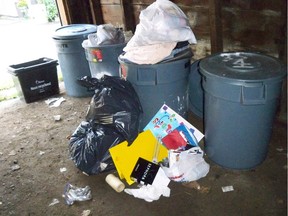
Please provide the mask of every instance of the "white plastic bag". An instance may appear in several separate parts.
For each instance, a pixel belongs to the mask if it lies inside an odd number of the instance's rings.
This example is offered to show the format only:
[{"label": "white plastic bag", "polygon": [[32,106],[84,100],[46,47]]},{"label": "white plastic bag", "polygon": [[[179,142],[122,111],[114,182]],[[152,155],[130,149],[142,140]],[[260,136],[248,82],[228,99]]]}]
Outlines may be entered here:
[{"label": "white plastic bag", "polygon": [[97,26],[97,32],[88,35],[88,39],[83,41],[82,45],[84,48],[91,47],[96,47],[100,45],[107,45],[116,44],[120,44],[125,42],[125,38],[124,34],[122,30],[118,28],[116,28],[111,24],[105,24]]},{"label": "white plastic bag", "polygon": [[210,167],[208,163],[206,163],[203,157],[203,151],[199,148],[201,147],[194,147],[190,149],[185,151],[169,150],[169,167],[162,166],[163,169],[168,178],[176,182],[186,182],[195,181],[201,178],[206,176],[208,174]]},{"label": "white plastic bag", "polygon": [[197,42],[194,34],[191,29],[189,25],[189,20],[183,12],[177,5],[172,2],[168,0],[157,0],[150,5],[140,13],[140,21],[136,28],[135,34],[127,44],[127,50],[129,47],[142,46],[161,43],[170,42],[174,42],[187,41],[191,44],[196,44]]}]

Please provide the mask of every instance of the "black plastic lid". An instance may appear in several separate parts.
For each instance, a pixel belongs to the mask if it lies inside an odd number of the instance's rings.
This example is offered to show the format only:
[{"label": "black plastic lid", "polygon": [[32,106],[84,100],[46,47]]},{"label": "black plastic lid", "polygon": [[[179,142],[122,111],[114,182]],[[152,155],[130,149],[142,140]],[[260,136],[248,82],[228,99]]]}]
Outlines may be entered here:
[{"label": "black plastic lid", "polygon": [[220,53],[206,57],[200,63],[200,71],[204,76],[208,77],[212,77],[218,79],[222,79],[229,82],[246,81],[258,81],[262,80],[269,81],[282,79],[287,73],[283,64],[277,59],[273,57],[258,53],[252,52],[224,52]]},{"label": "black plastic lid", "polygon": [[56,29],[54,34],[52,37],[55,39],[71,39],[84,38],[88,35],[97,31],[97,27],[96,25],[86,24],[71,24],[73,25],[68,25],[60,27],[61,28]]}]

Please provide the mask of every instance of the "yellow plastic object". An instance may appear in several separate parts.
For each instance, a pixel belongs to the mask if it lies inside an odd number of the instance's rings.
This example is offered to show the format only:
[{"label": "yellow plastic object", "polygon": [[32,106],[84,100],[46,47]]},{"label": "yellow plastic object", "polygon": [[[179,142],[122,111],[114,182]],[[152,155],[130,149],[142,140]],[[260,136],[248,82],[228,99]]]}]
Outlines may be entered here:
[{"label": "yellow plastic object", "polygon": [[[109,149],[112,158],[120,178],[123,179],[124,177],[128,184],[130,185],[134,183],[130,176],[139,157],[141,157],[147,160],[152,162],[155,151],[156,146],[158,142],[157,140],[150,130],[140,133],[133,143],[129,147],[127,140]],[[166,147],[160,144],[159,152],[157,156],[157,162],[161,161],[168,156],[168,151]]]}]

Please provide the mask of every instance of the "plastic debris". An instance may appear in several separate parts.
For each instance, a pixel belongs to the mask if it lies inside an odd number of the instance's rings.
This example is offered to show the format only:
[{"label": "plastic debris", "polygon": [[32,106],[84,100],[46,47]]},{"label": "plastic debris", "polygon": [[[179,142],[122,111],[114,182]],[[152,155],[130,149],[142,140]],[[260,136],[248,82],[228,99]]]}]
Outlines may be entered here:
[{"label": "plastic debris", "polygon": [[222,189],[223,192],[229,192],[234,191],[234,190],[233,186],[223,186]]},{"label": "plastic debris", "polygon": [[64,190],[64,197],[67,205],[71,205],[76,201],[85,201],[90,200],[92,199],[91,188],[88,186],[87,186],[83,188],[78,187],[71,185],[73,184],[67,183]]},{"label": "plastic debris", "polygon": [[284,149],[281,147],[275,149],[279,152],[282,152]]},{"label": "plastic debris", "polygon": [[195,181],[206,176],[208,174],[210,167],[210,165],[204,160],[203,155],[204,154],[200,147],[194,147],[184,151],[174,150],[169,150],[169,154],[168,158],[169,162],[169,165],[162,165],[162,167],[168,177],[172,180],[178,182],[188,182]]},{"label": "plastic debris", "polygon": [[56,204],[60,203],[58,199],[56,198],[55,197],[49,205],[50,206],[56,205]]},{"label": "plastic debris", "polygon": [[16,155],[16,151],[14,150],[13,150],[7,155],[11,156],[15,156]]},{"label": "plastic debris", "polygon": [[65,102],[65,98],[61,97],[62,98],[52,98],[45,100],[45,103],[50,107],[59,107],[64,100]]},{"label": "plastic debris", "polygon": [[15,164],[11,166],[12,171],[15,171],[20,169],[21,167],[17,164]]},{"label": "plastic debris", "polygon": [[89,216],[91,212],[91,210],[84,210],[81,215],[82,216]]},{"label": "plastic debris", "polygon": [[55,121],[60,121],[61,119],[61,115],[56,115],[52,117],[54,118]]},{"label": "plastic debris", "polygon": [[46,153],[44,151],[40,151],[39,154],[40,155],[42,155]]},{"label": "plastic debris", "polygon": [[61,168],[60,169],[61,174],[62,173],[67,171],[67,168],[63,167]]}]

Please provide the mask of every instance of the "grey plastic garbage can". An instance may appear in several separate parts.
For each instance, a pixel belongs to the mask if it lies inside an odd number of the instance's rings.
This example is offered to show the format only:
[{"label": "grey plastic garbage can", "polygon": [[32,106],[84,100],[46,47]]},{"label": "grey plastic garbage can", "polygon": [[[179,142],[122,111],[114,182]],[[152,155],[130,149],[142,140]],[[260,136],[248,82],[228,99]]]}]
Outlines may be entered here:
[{"label": "grey plastic garbage can", "polygon": [[90,69],[85,57],[85,53],[82,47],[83,40],[87,39],[88,35],[97,31],[97,26],[93,25],[85,24],[75,24],[63,26],[55,30],[53,37],[56,46],[58,57],[59,63],[63,77],[64,82],[67,95],[74,97],[84,97],[93,95],[93,92],[88,92],[86,88],[79,85],[77,79],[81,78],[85,76],[91,76]]},{"label": "grey plastic garbage can", "polygon": [[84,47],[85,51],[85,55],[87,60],[89,64],[90,71],[92,76],[99,79],[100,78],[105,74],[105,75],[114,76],[119,76],[119,65],[118,58],[121,53],[123,53],[123,49],[126,45],[126,43],[119,43],[121,44],[100,45],[96,47]]},{"label": "grey plastic garbage can", "polygon": [[188,86],[189,88],[188,92],[189,104],[189,110],[197,116],[201,118],[203,118],[204,102],[204,92],[201,83],[201,75],[199,69],[200,60],[197,60],[191,64],[190,72],[189,77],[189,82]]},{"label": "grey plastic garbage can", "polygon": [[139,97],[143,110],[142,120],[140,123],[140,130],[142,130],[154,116],[164,103],[166,104],[184,118],[188,118],[188,78],[190,70],[190,60],[193,55],[190,49],[184,53],[183,58],[177,58],[168,62],[148,65],[142,65],[124,62],[119,56],[121,78],[123,77],[130,81]]},{"label": "grey plastic garbage can", "polygon": [[205,141],[205,151],[210,159],[223,167],[235,169],[250,169],[260,164],[265,160],[268,150],[268,146],[271,137],[272,129],[279,98],[281,94],[282,83],[286,73],[284,66],[275,58],[258,53],[248,52],[228,52],[210,56],[204,59],[200,63],[200,71],[203,76],[202,83],[204,90],[204,119]]}]

